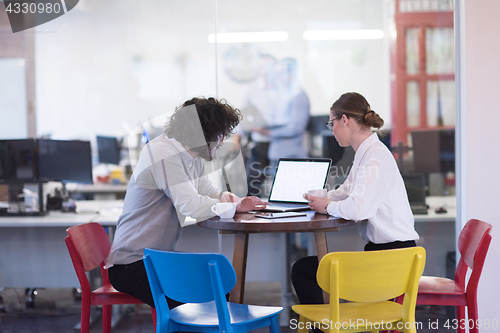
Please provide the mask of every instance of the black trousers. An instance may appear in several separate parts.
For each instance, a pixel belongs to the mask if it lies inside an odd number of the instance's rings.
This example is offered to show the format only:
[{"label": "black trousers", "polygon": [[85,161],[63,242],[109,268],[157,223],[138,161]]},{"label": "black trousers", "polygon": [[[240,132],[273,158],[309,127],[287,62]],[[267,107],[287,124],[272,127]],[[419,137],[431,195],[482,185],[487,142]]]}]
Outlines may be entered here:
[{"label": "black trousers", "polygon": [[[311,256],[309,257],[305,257],[298,260],[293,265],[291,273],[291,280],[299,300],[301,304],[324,304],[322,290],[317,283],[316,276],[317,270],[319,265],[317,256]],[[376,244],[370,242],[366,244],[364,250],[367,251],[381,250],[401,248],[412,247],[416,246],[415,241],[397,241],[392,243]]]},{"label": "black trousers", "polygon": [[[116,290],[133,296],[154,308],[155,307],[146,271],[143,260],[140,260],[133,263],[125,265],[114,265],[108,269],[108,273],[110,282]],[[184,304],[168,298],[166,299],[170,309],[182,304]]]}]

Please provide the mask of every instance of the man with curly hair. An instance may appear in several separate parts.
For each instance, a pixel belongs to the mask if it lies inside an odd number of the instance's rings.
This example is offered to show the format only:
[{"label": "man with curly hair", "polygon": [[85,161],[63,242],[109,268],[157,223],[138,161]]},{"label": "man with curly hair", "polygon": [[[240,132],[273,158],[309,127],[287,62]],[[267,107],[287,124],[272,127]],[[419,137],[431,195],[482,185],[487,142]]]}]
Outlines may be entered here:
[{"label": "man with curly hair", "polygon": [[[255,197],[248,197],[241,199],[228,191],[221,191],[213,186],[206,175],[202,160],[211,161],[224,139],[228,138],[241,119],[241,113],[222,100],[211,98],[194,98],[187,101],[174,112],[165,127],[165,132],[147,144],[142,151],[129,183],[124,202],[123,212],[118,221],[113,244],[107,262],[110,281],[117,290],[131,295],[154,307],[154,303],[142,258],[145,247],[174,252],[187,216],[197,219],[204,219],[213,216],[211,207],[218,202],[236,202],[238,212],[263,209],[268,204]],[[167,299],[171,308],[180,304],[172,300]]]}]

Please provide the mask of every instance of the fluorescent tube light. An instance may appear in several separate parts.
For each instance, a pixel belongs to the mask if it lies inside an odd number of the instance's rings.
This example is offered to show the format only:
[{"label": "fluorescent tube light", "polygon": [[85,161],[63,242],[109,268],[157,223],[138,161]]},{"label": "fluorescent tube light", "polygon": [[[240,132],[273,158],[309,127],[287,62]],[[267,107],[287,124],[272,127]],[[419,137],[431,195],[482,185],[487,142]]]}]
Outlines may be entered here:
[{"label": "fluorescent tube light", "polygon": [[[263,42],[284,41],[288,40],[288,33],[283,31],[267,31],[263,32],[249,32],[227,33],[217,33],[217,43],[240,43],[259,42]],[[210,43],[215,43],[216,37],[213,33],[208,35],[208,39]]]},{"label": "fluorescent tube light", "polygon": [[306,40],[350,40],[373,39],[383,39],[384,35],[383,30],[377,30],[374,29],[370,30],[329,30],[307,31],[303,32],[303,38]]}]

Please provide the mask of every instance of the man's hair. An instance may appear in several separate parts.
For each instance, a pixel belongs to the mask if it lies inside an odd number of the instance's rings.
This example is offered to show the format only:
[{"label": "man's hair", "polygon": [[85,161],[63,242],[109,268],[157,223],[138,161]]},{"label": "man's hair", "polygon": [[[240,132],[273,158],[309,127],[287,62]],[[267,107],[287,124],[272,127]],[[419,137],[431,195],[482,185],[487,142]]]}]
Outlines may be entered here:
[{"label": "man's hair", "polygon": [[187,111],[189,106],[194,105],[197,113],[205,141],[206,143],[217,142],[220,137],[227,139],[239,123],[242,117],[239,110],[229,105],[225,99],[218,100],[211,97],[207,98],[200,97],[190,99],[177,108],[165,126],[165,134],[170,138],[174,138],[184,146],[192,148],[199,146],[199,142],[193,132],[200,130],[196,123],[198,119],[193,119],[193,113]]}]

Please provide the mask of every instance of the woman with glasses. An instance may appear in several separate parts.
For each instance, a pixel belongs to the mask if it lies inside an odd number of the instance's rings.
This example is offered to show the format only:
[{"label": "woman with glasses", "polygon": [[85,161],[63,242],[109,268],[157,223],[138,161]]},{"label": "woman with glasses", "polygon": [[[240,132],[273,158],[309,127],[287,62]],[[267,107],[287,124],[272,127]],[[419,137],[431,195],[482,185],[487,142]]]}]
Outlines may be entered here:
[{"label": "woman with glasses", "polygon": [[[342,95],[330,108],[330,119],[327,124],[341,147],[351,146],[355,152],[354,162],[346,180],[338,189],[329,191],[327,197],[323,198],[305,195],[310,207],[320,213],[358,222],[360,235],[367,243],[364,248],[365,251],[410,247],[415,246],[419,237],[414,227],[414,220],[403,180],[393,155],[372,130],[383,126],[384,122],[360,93],[350,92]],[[317,257],[306,257],[297,261],[292,268],[292,281],[301,304],[323,304],[322,292],[316,281],[316,273],[318,266]]]}]

